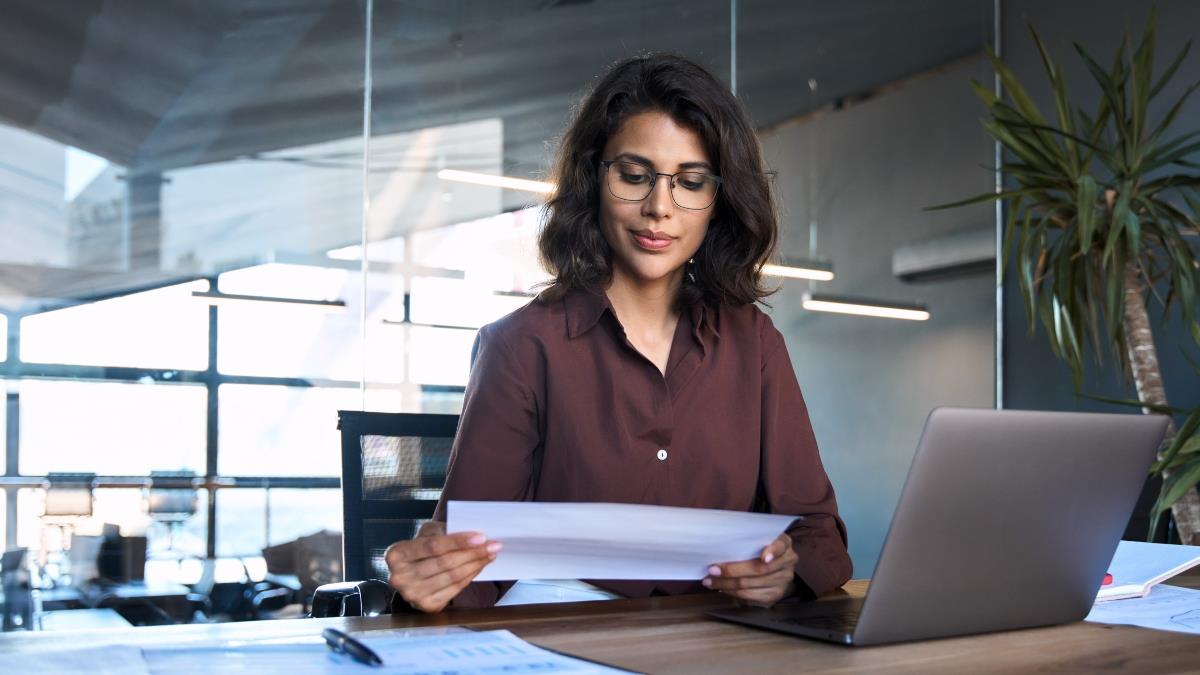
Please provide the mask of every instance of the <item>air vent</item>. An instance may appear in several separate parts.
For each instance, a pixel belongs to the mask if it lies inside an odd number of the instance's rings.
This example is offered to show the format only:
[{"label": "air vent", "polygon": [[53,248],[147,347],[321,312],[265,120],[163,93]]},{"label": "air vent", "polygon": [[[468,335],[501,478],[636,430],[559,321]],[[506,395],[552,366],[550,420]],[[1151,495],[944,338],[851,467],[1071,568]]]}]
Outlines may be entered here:
[{"label": "air vent", "polygon": [[992,226],[960,231],[901,246],[894,251],[892,260],[893,274],[904,281],[928,281],[994,272],[995,263],[995,232]]}]

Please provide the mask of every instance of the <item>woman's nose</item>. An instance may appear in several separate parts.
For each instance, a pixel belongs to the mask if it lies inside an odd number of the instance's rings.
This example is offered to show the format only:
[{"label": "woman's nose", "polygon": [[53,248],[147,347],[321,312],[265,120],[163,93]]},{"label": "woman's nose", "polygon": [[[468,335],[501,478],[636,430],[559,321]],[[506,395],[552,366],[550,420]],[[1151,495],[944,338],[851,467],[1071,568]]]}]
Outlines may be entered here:
[{"label": "woman's nose", "polygon": [[671,178],[660,176],[655,182],[650,193],[643,202],[643,215],[659,218],[669,215],[674,206],[671,194]]}]

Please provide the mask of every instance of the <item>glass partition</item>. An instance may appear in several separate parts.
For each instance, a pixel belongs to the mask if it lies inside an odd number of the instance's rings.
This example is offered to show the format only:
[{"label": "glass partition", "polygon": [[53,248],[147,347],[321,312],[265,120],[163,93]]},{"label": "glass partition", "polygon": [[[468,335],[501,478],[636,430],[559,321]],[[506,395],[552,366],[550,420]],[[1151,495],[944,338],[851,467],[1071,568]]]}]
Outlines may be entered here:
[{"label": "glass partition", "polygon": [[[994,147],[978,123],[983,109],[968,83],[972,79],[991,85],[991,67],[984,53],[992,45],[993,2],[982,0],[954,3],[793,3],[780,0],[741,0],[738,4],[738,92],[755,119],[780,202],[783,227],[780,252],[785,260],[826,265],[834,274],[829,281],[782,280],[769,312],[785,338],[848,532],[856,577],[870,577],[926,417],[936,405],[991,407],[995,404],[995,220],[991,204],[932,213],[925,208],[992,190]],[[928,313],[927,321],[915,321],[818,311],[811,298],[854,303],[853,309],[917,308]]]},{"label": "glass partition", "polygon": [[[368,350],[377,342],[403,344],[408,355],[407,382],[421,391],[416,411],[457,409],[468,374],[471,349],[477,328],[525,304],[545,275],[537,260],[536,239],[546,178],[556,145],[579,98],[612,61],[648,51],[677,51],[701,62],[726,81],[730,76],[731,4],[726,0],[648,3],[619,0],[602,3],[484,3],[408,5],[375,3],[372,50],[372,109],[369,144],[370,206],[367,228],[367,255],[372,264],[402,261],[414,271],[404,284],[367,282],[372,293],[408,293],[410,313],[402,323],[403,335],[396,338],[385,331],[394,323],[369,321],[365,328]],[[516,189],[479,184],[498,177],[528,182]],[[431,277],[421,270],[443,271]],[[368,389],[380,386],[368,377]]]},{"label": "glass partition", "polygon": [[[5,543],[34,545],[48,475],[53,472],[95,472],[98,510],[101,490],[137,495],[142,484],[112,484],[156,471],[194,472],[199,506],[184,526],[162,527],[139,520],[134,498],[104,491],[104,515],[150,534],[152,552],[173,544],[188,556],[256,556],[267,545],[337,526],[338,409],[458,413],[478,328],[527,303],[545,277],[535,254],[550,161],[577,101],[611,62],[648,51],[674,51],[704,64],[738,93],[757,126],[782,211],[781,264],[821,263],[835,276],[826,282],[781,279],[769,311],[787,341],[850,532],[860,577],[870,573],[924,417],[935,404],[993,406],[996,281],[985,258],[952,270],[920,261],[952,237],[994,237],[989,206],[948,212],[924,212],[926,206],[990,189],[993,148],[978,128],[979,108],[965,82],[991,80],[983,51],[992,42],[993,2],[791,2],[782,0],[398,3],[373,0],[279,3],[105,3],[71,10],[20,0],[7,5],[0,41],[13,46],[0,57],[0,376],[6,383]],[[930,317],[922,323],[815,312],[813,295],[920,306]]]},{"label": "glass partition", "polygon": [[[341,465],[335,411],[360,408],[363,372],[385,384],[404,382],[404,347],[365,353],[360,328],[364,285],[359,264],[338,257],[338,251],[361,244],[365,15],[360,0],[259,5],[236,2],[95,3],[69,7],[19,0],[5,5],[0,40],[9,47],[0,58],[0,238],[0,374],[7,382],[7,413],[19,431],[6,435],[5,543],[41,547],[42,503],[61,472],[94,474],[90,523],[108,522],[148,538],[153,570],[161,570],[159,553],[171,549],[184,558],[218,554],[218,521],[247,517],[234,495],[282,478],[294,489],[314,488],[310,519],[317,526],[328,526],[328,491],[336,488]],[[151,518],[143,495],[152,472],[186,472],[176,486],[197,491],[196,512],[173,524]],[[403,303],[370,296],[371,311],[403,318]],[[302,536],[305,519],[295,514],[278,532]],[[268,541],[255,540],[237,553],[258,556]],[[382,326],[378,334],[390,342],[400,338],[398,327]],[[304,499],[289,498],[289,510],[304,510]]]}]

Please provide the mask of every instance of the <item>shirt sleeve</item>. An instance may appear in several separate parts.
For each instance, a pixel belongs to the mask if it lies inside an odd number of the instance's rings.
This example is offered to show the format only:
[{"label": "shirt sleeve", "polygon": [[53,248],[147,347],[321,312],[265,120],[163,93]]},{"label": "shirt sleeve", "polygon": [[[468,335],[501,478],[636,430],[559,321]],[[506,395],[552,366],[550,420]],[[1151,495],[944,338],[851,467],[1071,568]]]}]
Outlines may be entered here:
[{"label": "shirt sleeve", "polygon": [[806,406],[782,336],[768,321],[764,328],[764,358],[762,369],[761,489],[769,512],[799,516],[787,532],[799,558],[795,568],[799,593],[820,596],[840,587],[851,578],[852,565],[847,549],[846,529],[838,514],[834,491],[822,464]]},{"label": "shirt sleeve", "polygon": [[[502,331],[494,324],[481,328],[473,349],[474,357],[458,428],[451,452],[445,484],[433,518],[445,522],[447,501],[453,499],[488,501],[524,501],[532,498],[536,459],[541,442],[538,401],[531,386],[531,364],[523,362],[506,341]],[[493,605],[509,584],[479,582],[471,584],[452,602],[452,606],[480,607]]]}]

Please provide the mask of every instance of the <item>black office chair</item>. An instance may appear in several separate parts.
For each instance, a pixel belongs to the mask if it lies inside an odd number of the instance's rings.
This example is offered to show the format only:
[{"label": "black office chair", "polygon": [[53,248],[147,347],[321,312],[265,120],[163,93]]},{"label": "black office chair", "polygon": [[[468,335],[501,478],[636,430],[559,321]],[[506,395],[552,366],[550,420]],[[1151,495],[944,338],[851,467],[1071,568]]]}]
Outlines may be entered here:
[{"label": "black office chair", "polygon": [[385,584],[388,574],[384,554],[390,543],[415,537],[421,525],[431,518],[444,483],[450,452],[458,422],[458,415],[386,413],[353,411],[338,411],[342,443],[342,469],[344,582],[320,586],[313,597],[312,617],[374,615],[391,612],[394,592]]}]

